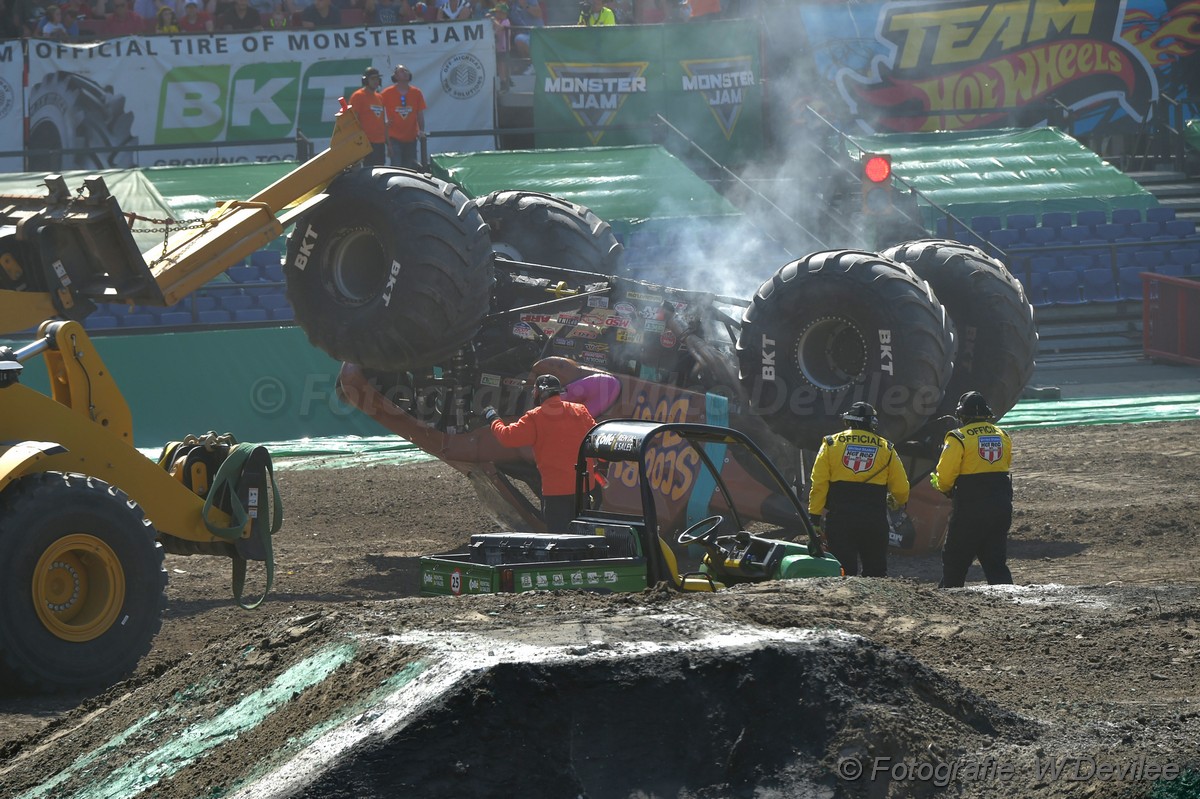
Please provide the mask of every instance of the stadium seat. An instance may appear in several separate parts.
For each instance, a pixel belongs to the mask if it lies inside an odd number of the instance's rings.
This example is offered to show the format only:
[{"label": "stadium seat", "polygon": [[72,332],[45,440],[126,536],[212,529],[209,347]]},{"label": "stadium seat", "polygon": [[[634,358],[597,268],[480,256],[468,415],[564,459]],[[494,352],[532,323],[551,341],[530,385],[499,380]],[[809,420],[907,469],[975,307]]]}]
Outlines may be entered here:
[{"label": "stadium seat", "polygon": [[254,304],[254,298],[240,294],[226,294],[218,298],[218,303],[219,307],[230,312],[234,312],[251,308]]},{"label": "stadium seat", "polygon": [[1076,225],[1090,228],[1094,228],[1096,225],[1108,223],[1107,213],[1102,210],[1084,210],[1078,212],[1076,218]]},{"label": "stadium seat", "polygon": [[1194,236],[1196,232],[1195,222],[1187,219],[1177,219],[1168,221],[1163,224],[1163,234],[1172,237],[1180,239],[1188,238]]},{"label": "stadium seat", "polygon": [[285,307],[276,308],[271,311],[271,317],[273,320],[286,321],[290,321],[294,320],[294,312],[290,305]]},{"label": "stadium seat", "polygon": [[1117,302],[1120,298],[1118,292],[1116,280],[1111,269],[1100,268],[1086,270],[1082,275],[1081,280],[1082,290],[1084,299],[1089,302]]},{"label": "stadium seat", "polygon": [[1081,290],[1079,276],[1075,271],[1064,270],[1049,273],[1046,277],[1046,283],[1047,297],[1050,303],[1057,305],[1065,305],[1082,304],[1084,301]]},{"label": "stadium seat", "polygon": [[1126,224],[1110,223],[1104,223],[1094,226],[1093,230],[1097,238],[1106,241],[1114,241],[1127,235],[1128,228]]},{"label": "stadium seat", "polygon": [[257,282],[260,278],[260,272],[258,266],[232,266],[225,272],[234,283],[244,283]]},{"label": "stadium seat", "polygon": [[268,310],[272,310],[282,307],[291,307],[285,295],[276,289],[270,294],[260,295],[257,299],[257,305]]},{"label": "stadium seat", "polygon": [[250,254],[250,264],[257,267],[275,266],[279,266],[281,262],[280,252],[269,250],[258,250]]},{"label": "stadium seat", "polygon": [[1140,209],[1136,208],[1117,208],[1112,211],[1111,218],[1113,223],[1127,225],[1142,222],[1142,213]]},{"label": "stadium seat", "polygon": [[1145,249],[1134,252],[1134,262],[1141,271],[1156,271],[1166,260],[1165,253],[1160,249]]},{"label": "stadium seat", "polygon": [[1134,223],[1129,225],[1128,230],[1130,235],[1136,238],[1147,240],[1156,235],[1162,232],[1161,223],[1148,221]]},{"label": "stadium seat", "polygon": [[1052,304],[1048,298],[1046,288],[1046,274],[1034,272],[1030,278],[1030,282],[1025,285],[1025,293],[1027,298],[1034,307],[1045,307]]},{"label": "stadium seat", "polygon": [[989,233],[986,237],[992,246],[1005,252],[1018,242],[1019,231],[1010,229],[997,229]]},{"label": "stadium seat", "polygon": [[1058,271],[1060,267],[1060,262],[1059,258],[1050,255],[1033,257],[1030,262],[1030,269],[1032,273],[1045,275],[1053,271]]},{"label": "stadium seat", "polygon": [[269,315],[267,310],[260,308],[249,308],[245,309],[233,311],[234,321],[239,322],[260,322],[268,320]]},{"label": "stadium seat", "polygon": [[1173,277],[1183,277],[1185,273],[1184,269],[1181,265],[1168,263],[1165,263],[1157,269],[1157,273],[1161,275]]},{"label": "stadium seat", "polygon": [[1169,264],[1177,265],[1183,268],[1184,274],[1193,276],[1200,275],[1200,248],[1181,248],[1168,251],[1166,262]]},{"label": "stadium seat", "polygon": [[1121,298],[1131,300],[1142,300],[1142,280],[1140,276],[1144,270],[1137,267],[1127,267],[1119,270],[1118,287]]},{"label": "stadium seat", "polygon": [[107,330],[119,328],[119,322],[116,316],[106,314],[94,313],[85,319],[85,328],[89,330]]},{"label": "stadium seat", "polygon": [[1063,257],[1061,261],[1061,270],[1072,271],[1077,275],[1088,269],[1094,268],[1096,266],[1094,258],[1090,255],[1077,254],[1073,253]]},{"label": "stadium seat", "polygon": [[1058,229],[1051,227],[1030,227],[1020,230],[1020,243],[1032,246],[1042,246],[1058,240]]},{"label": "stadium seat", "polygon": [[167,327],[184,327],[192,324],[193,320],[190,314],[182,311],[170,311],[160,316],[160,324]]},{"label": "stadium seat", "polygon": [[1033,214],[1013,214],[1008,216],[1005,221],[1005,227],[1009,229],[1018,230],[1035,227],[1037,224],[1037,217]]},{"label": "stadium seat", "polygon": [[126,313],[121,319],[121,325],[123,328],[142,327],[149,327],[157,324],[157,320],[154,315],[147,313],[134,313]]},{"label": "stadium seat", "polygon": [[1145,217],[1146,221],[1156,223],[1160,225],[1176,219],[1176,212],[1174,208],[1161,206],[1146,208]]},{"label": "stadium seat", "polygon": [[989,232],[1002,228],[1000,217],[996,216],[978,216],[971,219],[971,229],[977,233],[986,237]]},{"label": "stadium seat", "polygon": [[1051,228],[1059,228],[1073,225],[1073,219],[1071,213],[1067,212],[1047,212],[1042,215],[1041,220],[1041,226]]},{"label": "stadium seat", "polygon": [[1058,239],[1064,244],[1077,244],[1092,237],[1090,228],[1072,225],[1062,227],[1058,229]]},{"label": "stadium seat", "polygon": [[215,309],[213,310],[206,310],[198,312],[198,321],[202,324],[222,324],[230,322],[232,318],[232,314],[228,311],[221,309]]},{"label": "stadium seat", "polygon": [[281,263],[276,263],[263,266],[262,273],[264,280],[271,282],[284,282],[283,268]]},{"label": "stadium seat", "polygon": [[198,296],[193,295],[190,299],[190,308],[187,310],[193,310],[198,313],[217,309],[217,300],[215,297],[206,295]]}]

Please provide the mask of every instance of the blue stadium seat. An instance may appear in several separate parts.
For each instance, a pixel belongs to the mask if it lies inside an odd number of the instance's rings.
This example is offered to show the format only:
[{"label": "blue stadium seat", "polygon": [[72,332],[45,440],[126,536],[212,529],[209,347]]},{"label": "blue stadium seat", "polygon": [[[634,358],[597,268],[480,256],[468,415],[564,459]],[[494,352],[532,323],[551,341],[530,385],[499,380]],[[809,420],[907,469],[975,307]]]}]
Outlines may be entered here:
[{"label": "blue stadium seat", "polygon": [[1157,273],[1161,275],[1175,277],[1183,277],[1185,273],[1184,269],[1181,265],[1168,263],[1165,263],[1157,269]]},{"label": "blue stadium seat", "polygon": [[190,299],[190,307],[187,309],[190,311],[194,309],[197,313],[214,310],[217,308],[217,300],[215,297],[206,295],[198,296],[193,295]]},{"label": "blue stadium seat", "polygon": [[1091,238],[1092,234],[1089,228],[1071,225],[1073,226],[1065,226],[1058,229],[1058,239],[1064,244],[1077,244],[1086,239]]},{"label": "blue stadium seat", "polygon": [[115,329],[119,327],[118,317],[108,314],[94,313],[85,319],[85,328],[89,330],[102,330]]},{"label": "blue stadium seat", "polygon": [[265,294],[258,297],[257,302],[258,306],[270,310],[282,307],[291,307],[287,299],[285,294],[275,289],[272,294]]},{"label": "blue stadium seat", "polygon": [[989,232],[1002,228],[1001,219],[997,216],[978,216],[971,219],[971,229],[980,234],[986,236]]},{"label": "blue stadium seat", "polygon": [[268,265],[262,267],[262,275],[264,280],[271,282],[283,282],[284,278],[283,269],[281,264],[277,263]]},{"label": "blue stadium seat", "polygon": [[193,321],[190,313],[179,311],[170,311],[160,316],[160,324],[169,327],[182,327],[191,325]]},{"label": "blue stadium seat", "polygon": [[1137,267],[1127,267],[1119,270],[1118,287],[1120,296],[1124,299],[1137,300],[1142,300],[1142,280],[1140,275],[1144,270]]},{"label": "blue stadium seat", "polygon": [[1111,269],[1097,268],[1086,270],[1081,277],[1081,282],[1084,299],[1089,302],[1116,302],[1120,300],[1116,280]]},{"label": "blue stadium seat", "polygon": [[1060,268],[1060,262],[1058,257],[1048,255],[1044,256],[1034,257],[1031,261],[1031,271],[1035,274],[1048,274],[1049,272],[1056,271]]},{"label": "blue stadium seat", "polygon": [[198,312],[198,321],[202,324],[219,324],[228,323],[232,318],[232,314],[228,311],[220,309],[206,310]]},{"label": "blue stadium seat", "polygon": [[274,309],[271,312],[271,317],[273,320],[286,321],[290,321],[294,320],[294,312],[290,305]]},{"label": "blue stadium seat", "polygon": [[1187,219],[1178,219],[1168,221],[1163,224],[1163,235],[1170,236],[1176,238],[1188,238],[1195,235],[1196,231],[1195,223]]},{"label": "blue stadium seat", "polygon": [[1134,252],[1134,262],[1141,271],[1156,271],[1166,260],[1165,253],[1160,249],[1147,249]]},{"label": "blue stadium seat", "polygon": [[265,250],[258,250],[250,254],[250,264],[256,267],[275,266],[279,266],[281,262],[281,255],[279,251]]},{"label": "blue stadium seat", "polygon": [[146,313],[134,313],[126,313],[121,319],[121,325],[123,328],[140,327],[149,327],[157,324],[157,319],[152,314]]},{"label": "blue stadium seat", "polygon": [[1034,307],[1045,307],[1052,304],[1047,296],[1046,287],[1046,274],[1035,272],[1031,276],[1030,283],[1025,286],[1026,297]]},{"label": "blue stadium seat", "polygon": [[1176,215],[1175,208],[1160,206],[1147,208],[1145,214],[1146,221],[1156,223],[1160,225],[1169,221],[1175,220]]},{"label": "blue stadium seat", "polygon": [[251,308],[254,304],[254,298],[249,296],[238,294],[226,294],[218,298],[219,307],[230,312],[234,312]]},{"label": "blue stadium seat", "polygon": [[1019,231],[1010,229],[999,229],[990,232],[986,237],[991,245],[1002,250],[1007,250],[1017,243],[1019,235]]},{"label": "blue stadium seat", "polygon": [[1013,214],[1008,216],[1005,221],[1005,227],[1009,229],[1020,230],[1037,226],[1037,217],[1033,214]]},{"label": "blue stadium seat", "polygon": [[1200,275],[1200,248],[1180,248],[1168,252],[1167,257],[1167,263],[1180,266],[1184,269],[1184,274],[1193,276]]},{"label": "blue stadium seat", "polygon": [[1141,239],[1147,240],[1156,235],[1162,232],[1161,222],[1140,222],[1129,225],[1128,230],[1131,236]]},{"label": "blue stadium seat", "polygon": [[1126,224],[1112,223],[1097,224],[1093,229],[1097,238],[1106,241],[1114,241],[1127,235],[1128,228]]},{"label": "blue stadium seat", "polygon": [[1097,225],[1107,223],[1108,221],[1107,213],[1102,210],[1084,210],[1078,212],[1076,218],[1076,225],[1093,228]]},{"label": "blue stadium seat", "polygon": [[1040,246],[1048,244],[1058,239],[1058,229],[1051,227],[1030,227],[1020,230],[1020,240],[1022,244],[1026,244],[1032,246]]},{"label": "blue stadium seat", "polygon": [[1081,273],[1085,270],[1095,267],[1095,259],[1090,255],[1085,255],[1072,253],[1064,256],[1061,260],[1061,270],[1066,271],[1071,271],[1077,274]]},{"label": "blue stadium seat", "polygon": [[234,321],[239,322],[260,322],[268,320],[268,311],[261,308],[250,308],[233,311]]},{"label": "blue stadium seat", "polygon": [[1067,212],[1045,212],[1041,218],[1041,227],[1059,228],[1073,225],[1072,213]]},{"label": "blue stadium seat", "polygon": [[1142,222],[1142,213],[1140,208],[1117,208],[1112,211],[1111,217],[1113,223],[1127,225]]},{"label": "blue stadium seat", "polygon": [[244,283],[257,282],[260,278],[260,269],[256,266],[232,266],[225,272],[234,283]]},{"label": "blue stadium seat", "polygon": [[1084,300],[1081,291],[1079,275],[1073,271],[1063,270],[1049,273],[1046,277],[1047,298],[1052,304],[1061,305],[1082,304]]}]

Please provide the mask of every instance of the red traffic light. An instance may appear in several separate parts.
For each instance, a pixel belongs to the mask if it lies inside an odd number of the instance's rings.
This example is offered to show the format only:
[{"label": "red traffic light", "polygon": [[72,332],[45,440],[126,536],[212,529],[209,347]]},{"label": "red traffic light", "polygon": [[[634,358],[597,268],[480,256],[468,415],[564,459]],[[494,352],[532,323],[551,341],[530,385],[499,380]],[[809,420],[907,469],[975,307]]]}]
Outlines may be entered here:
[{"label": "red traffic light", "polygon": [[871,154],[866,156],[863,165],[863,173],[866,179],[874,183],[881,183],[886,181],[891,177],[892,171],[891,160],[890,156],[886,155]]}]

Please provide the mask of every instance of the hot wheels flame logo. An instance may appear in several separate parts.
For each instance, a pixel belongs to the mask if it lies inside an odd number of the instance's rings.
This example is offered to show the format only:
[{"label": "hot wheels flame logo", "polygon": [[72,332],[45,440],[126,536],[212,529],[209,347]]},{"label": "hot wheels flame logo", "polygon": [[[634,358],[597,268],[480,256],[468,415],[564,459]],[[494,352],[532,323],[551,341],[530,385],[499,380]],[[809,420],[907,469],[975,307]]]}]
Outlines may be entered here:
[{"label": "hot wheels flame logo", "polygon": [[1133,120],[1144,120],[1158,92],[1155,76],[1142,52],[1120,36],[1125,3],[1094,0],[977,0],[970,2],[888,4],[881,13],[878,34],[889,54],[874,59],[869,76],[845,68],[837,75],[841,94],[857,113],[861,103],[874,107],[877,128],[895,131],[918,131],[988,127],[1018,111],[1030,123],[1029,111],[1049,112],[1052,100],[1071,109],[1115,101]]}]

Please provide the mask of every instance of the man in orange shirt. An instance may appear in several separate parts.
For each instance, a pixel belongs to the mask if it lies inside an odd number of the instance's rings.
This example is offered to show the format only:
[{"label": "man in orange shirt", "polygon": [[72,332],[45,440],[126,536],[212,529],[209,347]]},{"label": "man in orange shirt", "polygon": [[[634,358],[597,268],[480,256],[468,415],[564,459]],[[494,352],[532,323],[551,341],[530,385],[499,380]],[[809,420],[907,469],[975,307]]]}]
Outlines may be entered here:
[{"label": "man in orange shirt", "polygon": [[511,448],[532,446],[535,460],[541,479],[542,511],[548,532],[567,533],[574,514],[575,471],[580,445],[596,422],[583,404],[562,401],[563,386],[555,375],[545,374],[537,377],[533,396],[534,406],[512,425],[504,425],[494,407],[486,407],[483,413],[499,443]]},{"label": "man in orange shirt", "polygon": [[364,72],[362,78],[363,87],[352,94],[349,101],[368,140],[372,144],[373,152],[363,159],[364,166],[370,167],[386,165],[386,149],[387,133],[384,98],[379,92],[381,77],[379,70],[370,66]]},{"label": "man in orange shirt", "polygon": [[425,138],[427,134],[425,119],[426,102],[420,89],[411,85],[412,73],[408,68],[398,64],[394,69],[392,78],[393,84],[382,91],[387,117],[387,137],[392,165],[415,170],[419,168],[417,144],[419,138]]}]

